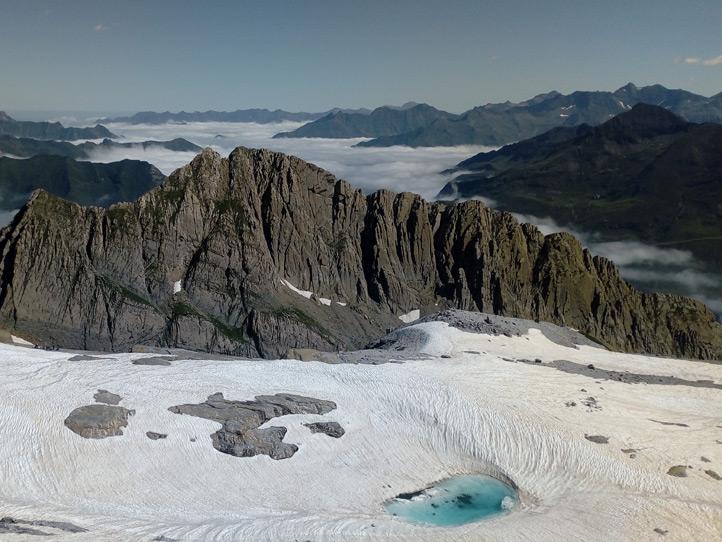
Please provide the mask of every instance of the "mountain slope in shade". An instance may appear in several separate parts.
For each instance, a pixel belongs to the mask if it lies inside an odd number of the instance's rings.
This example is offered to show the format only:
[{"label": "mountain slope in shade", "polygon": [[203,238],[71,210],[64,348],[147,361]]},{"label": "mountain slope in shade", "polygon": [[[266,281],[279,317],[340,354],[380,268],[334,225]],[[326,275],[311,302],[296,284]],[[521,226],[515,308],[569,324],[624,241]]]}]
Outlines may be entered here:
[{"label": "mountain slope in shade", "polygon": [[18,137],[39,139],[44,140],[68,140],[113,138],[117,137],[105,127],[99,124],[93,127],[82,128],[70,127],[65,127],[61,124],[57,122],[43,122],[21,121],[14,120],[4,112],[0,112],[0,135],[6,135]]},{"label": "mountain slope in shade", "polygon": [[192,349],[271,357],[285,354],[289,348],[344,349],[365,344],[401,322],[398,318],[419,309],[424,313],[452,307],[553,321],[574,327],[612,349],[712,359],[722,358],[722,327],[700,302],[675,296],[639,293],[622,280],[612,262],[590,255],[570,234],[542,235],[534,226],[519,224],[511,215],[494,211],[475,201],[454,205],[427,202],[415,194],[381,191],[367,195],[311,164],[279,153],[238,148],[227,159],[208,149],[135,202],[116,204],[107,209],[82,207],[38,190],[0,237],[0,320],[2,326],[37,342],[92,349],[124,350],[138,344],[177,346]]},{"label": "mountain slope in shade", "polygon": [[722,102],[716,97],[709,98],[681,90],[668,89],[658,84],[640,88],[631,83],[613,92],[599,91],[579,91],[566,95],[555,92],[540,95],[521,103],[489,104],[472,109],[457,117],[436,119],[429,124],[409,131],[391,134],[357,144],[364,147],[382,147],[394,145],[405,145],[414,147],[474,144],[497,146],[529,138],[560,126],[572,127],[583,124],[598,125],[640,103],[659,105],[692,122],[722,122]]},{"label": "mountain slope in shade", "polygon": [[40,140],[28,138],[18,138],[11,136],[0,136],[0,157],[4,154],[13,157],[28,157],[41,154],[50,155],[57,155],[75,159],[88,159],[94,151],[137,148],[141,148],[145,150],[160,148],[180,152],[199,152],[202,148],[181,137],[168,141],[118,142],[105,138],[101,143],[87,142],[79,144],[74,144],[64,141]]},{"label": "mountain slope in shade", "polygon": [[273,138],[302,137],[341,138],[374,137],[391,135],[414,130],[427,125],[437,119],[453,118],[457,116],[424,104],[418,104],[410,103],[400,107],[386,106],[380,107],[369,113],[354,113],[338,112],[329,114],[315,121],[302,126],[293,131],[276,134]]},{"label": "mountain slope in shade", "polygon": [[598,232],[607,241],[634,239],[648,243],[689,250],[715,274],[722,272],[722,125],[687,123],[664,108],[641,104],[597,127],[559,128],[537,137],[469,158],[458,165],[458,169],[474,171],[459,176],[445,186],[439,197],[446,198],[483,196],[495,200],[499,208],[553,219],[561,224],[570,224],[585,231]]},{"label": "mountain slope in shade", "polygon": [[39,155],[25,159],[13,159],[0,156],[0,210],[18,209],[24,205],[30,193],[39,188],[57,196],[85,205],[107,206],[120,201],[132,201],[159,184],[165,177],[157,168],[146,162],[131,160],[109,163],[78,162],[62,156]]}]

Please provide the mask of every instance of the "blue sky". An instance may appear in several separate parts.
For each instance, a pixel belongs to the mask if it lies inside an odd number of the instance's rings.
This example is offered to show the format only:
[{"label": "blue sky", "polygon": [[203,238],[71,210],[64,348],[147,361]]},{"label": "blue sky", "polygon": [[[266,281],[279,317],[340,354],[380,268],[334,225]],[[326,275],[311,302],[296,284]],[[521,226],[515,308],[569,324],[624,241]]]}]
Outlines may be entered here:
[{"label": "blue sky", "polygon": [[686,0],[578,1],[422,1],[391,0],[379,1],[166,1],[0,0],[0,109],[102,111],[227,109],[262,107],[318,111],[334,106],[357,107],[421,100],[451,111],[461,111],[489,101],[520,100],[548,90],[614,89],[630,81],[640,84],[658,83],[710,95],[722,91],[722,57],[722,18],[722,2]]}]

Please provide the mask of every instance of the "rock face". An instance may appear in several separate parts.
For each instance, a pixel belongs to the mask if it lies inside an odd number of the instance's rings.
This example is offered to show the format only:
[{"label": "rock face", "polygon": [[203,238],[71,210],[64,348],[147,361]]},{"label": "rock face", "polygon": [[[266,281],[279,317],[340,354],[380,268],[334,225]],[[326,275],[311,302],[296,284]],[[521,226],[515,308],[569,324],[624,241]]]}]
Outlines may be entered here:
[{"label": "rock face", "polygon": [[128,422],[128,417],[134,414],[134,411],[118,406],[110,406],[102,404],[96,404],[75,408],[65,420],[65,425],[72,431],[85,438],[100,439],[115,436],[123,435],[122,428],[127,426]]},{"label": "rock face", "polygon": [[282,441],[287,431],[285,427],[258,428],[266,422],[276,417],[292,414],[325,414],[336,408],[336,404],[330,401],[289,394],[278,394],[271,396],[257,396],[254,401],[238,401],[226,400],[221,392],[211,395],[204,403],[174,406],[169,408],[171,412],[189,415],[216,421],[222,424],[222,428],[211,436],[214,448],[224,453],[240,457],[251,457],[257,455],[267,455],[274,459],[285,459],[293,456],[298,449],[296,445]]},{"label": "rock face", "polygon": [[722,358],[722,327],[700,302],[676,296],[639,293],[622,280],[612,262],[591,255],[569,234],[542,235],[534,226],[519,224],[510,214],[496,212],[475,201],[453,204],[427,202],[417,195],[383,190],[367,195],[328,173],[297,158],[269,151],[237,148],[227,159],[208,149],[135,202],[116,204],[107,209],[82,207],[37,190],[9,227],[0,231],[0,325],[39,342],[86,349],[123,350],[142,344],[276,358],[295,348],[333,350],[360,347],[400,324],[398,316],[420,308],[425,313],[451,307],[569,325],[610,349],[707,359]]}]

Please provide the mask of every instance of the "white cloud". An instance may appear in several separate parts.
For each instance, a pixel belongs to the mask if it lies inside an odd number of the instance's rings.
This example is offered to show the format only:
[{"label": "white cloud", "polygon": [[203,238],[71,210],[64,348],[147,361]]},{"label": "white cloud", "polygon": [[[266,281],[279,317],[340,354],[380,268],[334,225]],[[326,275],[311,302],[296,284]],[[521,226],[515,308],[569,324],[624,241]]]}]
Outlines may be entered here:
[{"label": "white cloud", "polygon": [[20,209],[15,209],[13,210],[0,210],[0,227],[3,227],[9,224]]},{"label": "white cloud", "polygon": [[[350,182],[366,192],[386,188],[396,191],[412,191],[432,200],[449,178],[438,173],[479,152],[491,150],[491,147],[473,146],[441,147],[412,149],[408,147],[366,148],[351,146],[365,139],[271,138],[274,134],[295,129],[304,123],[288,122],[269,124],[208,122],[202,123],[147,125],[135,125],[115,123],[105,125],[113,132],[124,137],[118,141],[170,140],[180,136],[202,147],[209,146],[226,156],[238,145],[254,148],[265,148],[294,155],[313,163]],[[194,153],[179,153],[162,149],[134,149],[97,150],[90,157],[91,161],[107,162],[130,158],[150,161],[166,175],[193,159]]]},{"label": "white cloud", "polygon": [[684,59],[685,64],[695,65],[716,66],[722,64],[722,55],[708,59],[704,59],[697,57],[688,57]]},{"label": "white cloud", "polygon": [[99,23],[94,26],[94,31],[97,33],[103,32],[107,30],[108,30],[109,27],[101,23]]}]

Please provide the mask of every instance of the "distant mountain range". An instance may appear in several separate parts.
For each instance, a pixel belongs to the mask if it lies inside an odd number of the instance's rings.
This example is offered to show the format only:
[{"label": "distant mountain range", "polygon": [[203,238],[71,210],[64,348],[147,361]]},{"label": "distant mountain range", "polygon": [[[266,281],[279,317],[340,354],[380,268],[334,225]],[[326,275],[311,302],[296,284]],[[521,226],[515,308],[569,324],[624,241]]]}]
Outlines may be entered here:
[{"label": "distant mountain range", "polygon": [[435,120],[455,118],[457,116],[437,109],[429,105],[411,103],[401,107],[384,106],[376,109],[369,113],[337,112],[331,113],[315,121],[304,125],[290,132],[281,132],[273,137],[277,138],[317,137],[322,138],[347,138],[389,136],[395,134],[413,131],[432,124]]},{"label": "distant mountain range", "polygon": [[[398,111],[385,107],[377,109],[370,115],[332,113],[290,132],[278,134],[277,137],[310,137],[343,138],[368,137],[375,138],[357,145],[363,147],[380,147],[403,145],[414,147],[447,146],[470,144],[498,146],[536,136],[558,126],[598,125],[640,103],[662,106],[692,122],[722,122],[722,93],[709,98],[683,90],[672,90],[657,84],[640,88],[630,83],[615,91],[579,91],[566,95],[553,91],[519,103],[508,102],[484,105],[457,115],[438,110],[426,105],[417,105],[404,113],[420,112],[414,115],[400,115]],[[409,116],[413,117],[413,122],[403,122]]]},{"label": "distant mountain range", "polygon": [[106,138],[100,143],[86,142],[79,144],[74,144],[64,141],[40,140],[28,138],[18,138],[11,136],[0,136],[0,156],[7,155],[24,158],[41,154],[50,155],[57,155],[75,159],[90,159],[92,151],[105,150],[140,148],[145,149],[161,148],[178,152],[199,152],[202,148],[183,138],[178,138],[168,141],[118,142]]},{"label": "distant mountain range", "polygon": [[114,138],[118,137],[103,126],[99,124],[93,127],[82,128],[70,127],[65,127],[61,124],[57,122],[45,122],[17,121],[4,112],[0,111],[0,135],[8,135],[17,137],[32,138],[42,140],[70,140],[89,139]]},{"label": "distant mountain range", "polygon": [[147,162],[135,160],[123,160],[118,162],[108,163],[77,162],[70,158],[59,156],[40,155],[25,159],[14,159],[0,156],[0,211],[10,211],[22,207],[30,194],[36,189],[41,188],[55,195],[83,205],[107,206],[117,202],[135,200],[142,194],[159,184],[166,177],[156,168]]},{"label": "distant mountain range", "polygon": [[689,250],[714,273],[722,275],[722,125],[713,123],[697,124],[689,123],[662,107],[638,104],[630,110],[598,126],[560,127],[533,138],[487,153],[481,153],[458,164],[457,169],[473,172],[460,175],[444,187],[440,194],[442,198],[465,198],[481,196],[494,200],[498,208],[541,217],[551,217],[557,222],[601,235],[601,240],[611,241],[633,239],[670,248]]},{"label": "distant mountain range", "polygon": [[[373,110],[366,108],[334,108],[328,111],[315,113],[301,112],[290,112],[278,109],[272,110],[255,108],[231,111],[217,111],[211,110],[203,112],[160,112],[146,111],[133,114],[135,115],[100,119],[100,122],[111,123],[152,124],[206,122],[253,123],[266,124],[287,121],[304,122],[313,121],[329,115],[342,114],[350,114],[362,116],[371,114]],[[383,106],[392,110],[403,110],[419,104],[415,102],[408,102],[400,106]]]},{"label": "distant mountain range", "polygon": [[235,123],[250,122],[262,124],[286,121],[296,121],[300,122],[311,121],[321,117],[326,113],[290,112],[278,109],[273,111],[266,109],[247,109],[227,112],[210,110],[203,112],[157,112],[149,111],[139,112],[132,115],[101,119],[100,122],[110,123],[153,124],[200,122],[230,122]]}]

